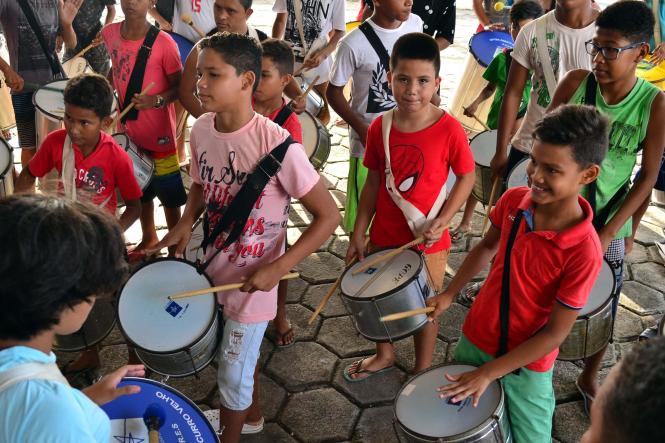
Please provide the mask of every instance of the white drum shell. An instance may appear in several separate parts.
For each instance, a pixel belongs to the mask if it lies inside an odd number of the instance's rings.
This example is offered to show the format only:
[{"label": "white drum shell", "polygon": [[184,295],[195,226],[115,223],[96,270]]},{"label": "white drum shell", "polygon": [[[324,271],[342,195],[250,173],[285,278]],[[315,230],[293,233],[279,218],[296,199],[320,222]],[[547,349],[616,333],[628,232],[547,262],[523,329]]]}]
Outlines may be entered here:
[{"label": "white drum shell", "polygon": [[329,156],[331,147],[330,136],[324,125],[315,117],[308,110],[298,115],[302,130],[303,145],[311,164],[318,170],[322,168]]},{"label": "white drum shell", "polygon": [[0,137],[0,198],[7,197],[13,194],[14,189],[13,176],[13,149],[5,140]]}]

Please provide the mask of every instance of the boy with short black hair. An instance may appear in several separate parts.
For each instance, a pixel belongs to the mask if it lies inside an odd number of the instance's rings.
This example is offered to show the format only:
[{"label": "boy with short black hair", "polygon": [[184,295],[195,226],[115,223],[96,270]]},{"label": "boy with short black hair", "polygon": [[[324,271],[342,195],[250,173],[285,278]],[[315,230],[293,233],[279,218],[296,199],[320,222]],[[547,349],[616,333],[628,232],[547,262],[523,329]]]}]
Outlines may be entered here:
[{"label": "boy with short black hair", "polygon": [[[632,236],[631,218],[649,196],[658,176],[665,140],[665,95],[655,86],[636,76],[637,65],[648,53],[648,42],[653,32],[654,17],[644,2],[627,0],[610,5],[597,17],[595,35],[586,45],[593,62],[593,72],[582,70],[571,71],[560,83],[550,106],[554,108],[562,103],[585,103],[595,107],[610,118],[611,126],[609,150],[596,181],[583,189],[582,195],[590,201],[595,214],[594,221],[606,259],[613,269],[616,281],[613,303],[616,312],[623,279],[624,238]],[[578,388],[584,397],[587,414],[597,388],[597,376],[605,349],[585,360],[585,369],[578,380]],[[639,151],[642,151],[642,170],[631,186],[631,176]]]},{"label": "boy with short black hair", "polygon": [[[369,124],[377,117],[396,106],[387,78],[389,67],[388,58],[395,42],[400,36],[412,32],[422,32],[423,20],[410,12],[412,4],[411,0],[374,0],[374,10],[372,16],[359,27],[350,32],[340,41],[331,70],[329,86],[327,90],[327,97],[331,106],[340,117],[349,124],[350,159],[347,186],[347,196],[343,226],[346,232],[353,232],[360,197],[367,175],[367,170],[362,163]],[[346,99],[343,90],[350,79],[353,79],[350,104]],[[376,49],[363,32],[376,35],[379,42]],[[384,58],[384,51],[388,54]]]},{"label": "boy with short black hair", "polygon": [[547,115],[536,125],[531,159],[527,168],[530,186],[510,189],[501,197],[490,214],[491,225],[487,233],[468,255],[445,291],[426,303],[436,309],[431,315],[434,320],[448,308],[461,288],[494,258],[486,281],[466,317],[454,356],[454,360],[480,366],[475,370],[455,376],[445,375],[452,383],[439,389],[441,397],[456,402],[472,396],[474,407],[490,382],[500,379],[507,399],[507,408],[514,442],[550,442],[555,399],[552,384],[552,369],[560,345],[568,335],[598,276],[602,262],[600,242],[592,224],[593,213],[589,204],[579,194],[582,187],[596,179],[607,148],[608,120],[592,107],[565,106]]},{"label": "boy with short black hair", "polygon": [[[218,383],[221,405],[222,442],[238,442],[241,432],[256,433],[262,430],[264,421],[259,409],[257,360],[260,346],[268,321],[275,317],[277,304],[276,287],[280,277],[324,243],[340,221],[334,202],[299,144],[291,142],[288,132],[252,109],[252,97],[261,74],[261,47],[253,38],[241,34],[223,33],[201,40],[197,64],[199,97],[206,113],[197,120],[191,132],[192,163],[191,170],[193,182],[182,219],[157,247],[177,245],[176,253],[182,253],[191,236],[192,226],[205,209],[209,229],[206,235],[206,254],[203,266],[215,284],[245,281],[242,289],[219,293],[218,300],[224,307],[225,327],[219,350]],[[297,198],[313,216],[313,221],[295,244],[284,253],[290,198]],[[252,186],[261,179],[267,181],[265,188]],[[279,167],[272,162],[266,165],[270,158],[277,159]]]},{"label": "boy with short black hair", "polygon": [[[422,33],[410,33],[401,37],[395,42],[390,60],[390,71],[387,77],[398,106],[372,122],[369,128],[364,163],[368,170],[367,180],[361,196],[358,214],[346,257],[348,262],[355,257],[362,260],[365,254],[365,232],[370,228],[370,250],[398,247],[421,235],[425,236],[425,244],[418,247],[425,253],[425,265],[429,274],[433,293],[437,294],[442,288],[451,241],[446,227],[468,196],[473,186],[475,165],[464,130],[453,117],[430,102],[439,85],[440,56],[438,46],[432,37]],[[377,352],[375,356],[356,361],[344,369],[344,378],[351,383],[363,380],[392,367],[395,358],[393,343],[377,343]],[[414,336],[416,362],[413,373],[424,370],[431,365],[438,327],[434,324],[428,324]],[[447,173],[451,168],[457,179],[449,195],[446,188]],[[416,211],[405,211],[402,206],[413,207]],[[384,146],[387,139],[390,146]]]}]

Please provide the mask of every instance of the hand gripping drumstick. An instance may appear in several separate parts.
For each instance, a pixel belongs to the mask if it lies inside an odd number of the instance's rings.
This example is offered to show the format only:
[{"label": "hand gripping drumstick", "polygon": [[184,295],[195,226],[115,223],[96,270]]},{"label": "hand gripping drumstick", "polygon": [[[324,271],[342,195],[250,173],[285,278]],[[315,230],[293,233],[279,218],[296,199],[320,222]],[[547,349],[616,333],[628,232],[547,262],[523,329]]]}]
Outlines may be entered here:
[{"label": "hand gripping drumstick", "polygon": [[[172,295],[168,297],[171,300],[175,300],[180,299],[217,292],[221,292],[234,289],[238,289],[242,287],[245,283],[241,282],[239,283],[234,283],[217,286],[209,288],[204,288],[180,293]],[[279,279],[281,280],[293,279],[299,277],[299,273],[295,272],[286,274]]]},{"label": "hand gripping drumstick", "polygon": [[149,443],[159,443],[160,440],[159,435],[159,430],[165,421],[165,413],[162,407],[159,404],[153,403],[147,407],[143,417],[144,422],[149,432]]},{"label": "hand gripping drumstick", "polygon": [[[113,128],[117,123],[121,121],[121,120],[135,105],[136,104],[132,102],[114,119],[110,127]],[[148,84],[144,90],[140,92],[139,96],[144,96],[151,89],[155,86],[155,82],[152,82]]]},{"label": "hand gripping drumstick", "polygon": [[[339,287],[341,283],[342,275],[340,275],[335,282],[324,296],[312,315],[308,321],[308,326],[312,323],[320,313],[335,292]],[[357,260],[357,257],[354,257],[351,261],[348,266],[352,266]],[[365,249],[369,243],[369,237],[367,237],[364,244]]]},{"label": "hand gripping drumstick", "polygon": [[82,56],[90,50],[100,45],[104,41],[100,40],[95,40],[72,57],[71,57],[66,61],[73,59],[77,57],[81,57]]},{"label": "hand gripping drumstick", "polygon": [[370,260],[363,264],[353,271],[352,270],[352,275],[356,275],[364,272],[371,267],[381,262],[391,258],[398,255],[405,250],[414,246],[421,244],[425,240],[423,236],[420,236],[412,241],[402,246],[387,253],[378,256]]},{"label": "hand gripping drumstick", "polygon": [[320,77],[318,74],[308,86],[305,91],[295,98],[294,101],[298,101],[306,97],[313,88]]},{"label": "hand gripping drumstick", "polygon": [[400,312],[384,316],[380,318],[380,321],[385,322],[393,321],[414,316],[416,315],[428,313],[433,311],[436,309],[433,307],[424,307],[426,308],[421,308],[405,311]]},{"label": "hand gripping drumstick", "polygon": [[[473,118],[486,130],[488,131],[492,130],[486,125],[488,124],[485,123],[476,116],[475,113],[471,113],[472,118]],[[465,107],[462,109],[466,111],[468,109]]]},{"label": "hand gripping drumstick", "polygon": [[500,181],[498,176],[494,179],[491,191],[487,210],[483,220],[483,223],[481,233],[482,237],[485,233],[490,212],[495,202],[495,198],[497,193]]},{"label": "hand gripping drumstick", "polygon": [[199,34],[201,38],[205,38],[206,34],[199,28],[195,25],[193,21],[191,16],[187,14],[182,14],[180,18],[183,22],[191,27],[195,32]]}]

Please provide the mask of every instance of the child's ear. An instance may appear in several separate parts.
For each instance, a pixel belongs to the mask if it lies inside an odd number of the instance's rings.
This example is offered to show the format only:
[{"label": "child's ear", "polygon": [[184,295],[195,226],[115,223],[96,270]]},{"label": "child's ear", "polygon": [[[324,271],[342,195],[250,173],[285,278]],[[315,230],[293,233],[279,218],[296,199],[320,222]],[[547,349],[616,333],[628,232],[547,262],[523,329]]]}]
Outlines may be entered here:
[{"label": "child's ear", "polygon": [[582,175],[581,184],[586,185],[596,180],[600,173],[600,165],[594,164],[584,169]]},{"label": "child's ear", "polygon": [[243,73],[242,86],[243,89],[253,89],[253,85],[256,83],[257,79],[255,73],[251,71],[247,71]]},{"label": "child's ear", "polygon": [[387,73],[387,78],[388,84],[392,91],[392,73],[393,72],[389,71]]},{"label": "child's ear", "polygon": [[254,12],[252,8],[249,8],[245,10],[246,16],[246,20],[248,20]]},{"label": "child's ear", "polygon": [[641,44],[640,51],[637,58],[636,63],[638,63],[644,59],[650,52],[649,44],[647,43],[646,43],[642,45]]},{"label": "child's ear", "polygon": [[435,79],[435,84],[437,88],[438,89],[440,85],[441,81],[441,77],[439,76],[438,75]]},{"label": "child's ear", "polygon": [[293,77],[291,74],[285,73],[287,74],[282,75],[281,78],[282,87],[286,87],[291,81]]}]

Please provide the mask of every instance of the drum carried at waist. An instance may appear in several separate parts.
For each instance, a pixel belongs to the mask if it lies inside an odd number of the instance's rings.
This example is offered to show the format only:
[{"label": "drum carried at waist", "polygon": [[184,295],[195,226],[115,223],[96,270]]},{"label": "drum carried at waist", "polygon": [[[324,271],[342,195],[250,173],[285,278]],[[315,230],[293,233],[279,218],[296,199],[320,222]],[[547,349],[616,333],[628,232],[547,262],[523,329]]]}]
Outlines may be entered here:
[{"label": "drum carried at waist", "polygon": [[74,57],[62,63],[63,70],[68,78],[72,78],[85,73],[90,73],[94,72],[86,59],[81,56],[77,56],[79,57]]},{"label": "drum carried at waist", "polygon": [[653,84],[662,90],[665,90],[665,62],[663,62],[656,64],[651,63],[652,55],[649,55],[638,64],[636,72],[637,77],[641,78]]},{"label": "drum carried at waist", "polygon": [[113,137],[120,147],[126,151],[131,159],[133,164],[134,174],[140,189],[145,190],[148,186],[153,176],[155,168],[154,159],[144,151],[138,148],[129,138],[125,133],[117,133],[113,135]]},{"label": "drum carried at waist", "polygon": [[13,176],[13,148],[0,136],[0,198],[8,197],[13,194],[14,189]]},{"label": "drum carried at waist", "polygon": [[[472,195],[480,202],[486,206],[489,202],[493,184],[491,167],[490,169],[490,163],[496,151],[497,134],[497,130],[482,131],[472,139],[470,143],[470,147],[475,161],[475,180]],[[500,189],[495,196],[495,201],[497,201],[501,194]]]},{"label": "drum carried at waist", "polygon": [[516,187],[528,186],[528,180],[527,167],[529,163],[529,159],[524,159],[517,164],[513,168],[509,173],[506,185],[508,189]]},{"label": "drum carried at waist", "polygon": [[[465,64],[465,68],[458,86],[449,105],[449,111],[462,125],[465,130],[473,134],[484,130],[483,126],[474,119],[464,115],[464,108],[473,102],[487,83],[482,76],[486,68],[495,56],[503,49],[514,47],[512,38],[509,33],[494,31],[482,31],[474,35],[469,42],[469,52]],[[477,108],[475,115],[482,121],[486,121],[493,100],[491,96]]]},{"label": "drum carried at waist", "polygon": [[324,125],[308,111],[306,111],[298,115],[302,130],[303,145],[310,162],[317,171],[323,167],[329,156],[331,147],[330,135]]}]

